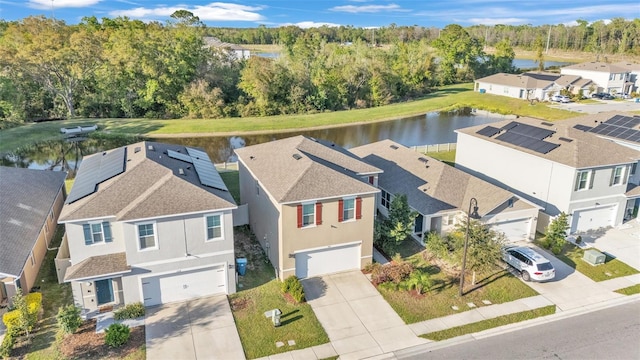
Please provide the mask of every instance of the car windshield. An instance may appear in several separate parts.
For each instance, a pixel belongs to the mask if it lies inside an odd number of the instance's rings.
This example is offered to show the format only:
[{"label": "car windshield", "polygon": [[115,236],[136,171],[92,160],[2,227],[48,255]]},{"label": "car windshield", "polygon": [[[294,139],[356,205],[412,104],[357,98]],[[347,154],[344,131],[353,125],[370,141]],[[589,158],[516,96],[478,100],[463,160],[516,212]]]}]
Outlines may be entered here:
[{"label": "car windshield", "polygon": [[549,262],[544,262],[546,263],[541,263],[537,264],[537,267],[539,271],[552,270],[553,268],[552,264]]}]

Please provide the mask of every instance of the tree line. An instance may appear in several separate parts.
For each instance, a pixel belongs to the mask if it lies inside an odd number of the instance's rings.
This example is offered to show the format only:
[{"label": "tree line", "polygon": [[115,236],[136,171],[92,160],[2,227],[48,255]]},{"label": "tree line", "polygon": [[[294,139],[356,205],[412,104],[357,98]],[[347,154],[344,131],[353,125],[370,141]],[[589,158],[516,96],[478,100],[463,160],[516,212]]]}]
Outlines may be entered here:
[{"label": "tree line", "polygon": [[[466,81],[497,72],[513,72],[513,42],[507,37],[493,43],[497,51],[490,56],[484,52],[485,38],[474,35],[476,29],[450,25],[438,31],[435,39],[433,29],[408,32],[409,28],[393,26],[376,30],[376,43],[390,41],[383,47],[373,46],[366,38],[372,30],[346,27],[337,40],[339,28],[300,29],[296,27],[244,29],[208,28],[189,12],[177,11],[168,23],[146,22],[124,18],[84,18],[78,25],[68,25],[61,21],[44,17],[30,17],[13,22],[0,21],[0,127],[31,120],[71,117],[213,118],[323,112],[378,106],[423,96],[436,86]],[[228,51],[205,47],[204,36],[217,35],[221,40],[239,43],[277,41],[283,49],[279,57],[272,59],[255,56],[239,62]],[[240,33],[249,34],[241,41],[230,37]],[[401,38],[390,37],[396,31],[404,31]],[[543,46],[538,35],[536,47]],[[354,38],[352,32],[361,34]]]}]

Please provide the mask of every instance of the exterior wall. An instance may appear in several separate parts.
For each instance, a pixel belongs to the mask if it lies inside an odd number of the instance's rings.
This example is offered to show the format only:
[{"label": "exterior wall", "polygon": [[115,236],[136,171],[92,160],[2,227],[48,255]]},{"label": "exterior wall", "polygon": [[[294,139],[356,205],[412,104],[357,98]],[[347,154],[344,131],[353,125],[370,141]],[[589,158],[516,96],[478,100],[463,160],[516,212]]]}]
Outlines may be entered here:
[{"label": "exterior wall", "polygon": [[[523,88],[509,86],[484,82],[476,81],[476,87],[478,90],[483,89],[489,94],[504,96],[515,98],[527,99],[527,90]],[[519,95],[522,89],[522,97]]]},{"label": "exterior wall", "polygon": [[361,241],[361,268],[372,262],[374,215],[376,209],[375,194],[362,195],[362,219],[343,222],[338,221],[338,199],[322,200],[322,224],[297,229],[297,204],[282,205],[282,218],[281,253],[282,265],[279,271],[279,275],[282,279],[295,274],[295,259],[292,255],[296,252],[307,249],[320,248],[334,245]]},{"label": "exterior wall", "polygon": [[605,91],[610,93],[614,91],[618,92],[622,92],[625,84],[629,77],[628,73],[615,73],[615,78],[612,80],[610,80],[610,73],[606,72],[593,71],[578,69],[573,69],[561,68],[561,74],[573,75],[577,75],[587,79],[591,80]]},{"label": "exterior wall", "polygon": [[[112,234],[113,241],[108,243],[103,242],[101,243],[89,245],[85,245],[83,227],[84,222],[80,222],[76,223],[66,223],[65,226],[66,233],[68,238],[69,252],[72,266],[90,257],[122,252],[125,252],[125,243],[122,228],[122,224],[117,222],[110,222],[110,226]],[[105,219],[106,221],[110,219]]]},{"label": "exterior wall", "polygon": [[250,226],[256,237],[276,271],[281,268],[280,239],[280,211],[281,213],[280,205],[273,199],[240,161],[239,164],[240,192],[241,202],[243,205],[247,204],[249,208],[249,216]]},{"label": "exterior wall", "polygon": [[[568,211],[571,192],[575,175],[575,169],[558,163],[465,134],[458,132],[458,145],[456,153],[456,166],[478,177],[486,180],[512,192],[542,207],[544,212],[554,216],[563,211]],[[495,166],[497,160],[502,166]],[[492,158],[496,161],[486,161]]]},{"label": "exterior wall", "polygon": [[[97,311],[99,307],[97,303],[97,297],[95,284],[93,280],[89,281],[75,281],[71,282],[74,305],[81,308],[83,314],[86,314]],[[111,278],[113,290],[113,302],[105,304],[101,304],[100,307],[124,304],[123,289],[123,282],[121,277]]]}]

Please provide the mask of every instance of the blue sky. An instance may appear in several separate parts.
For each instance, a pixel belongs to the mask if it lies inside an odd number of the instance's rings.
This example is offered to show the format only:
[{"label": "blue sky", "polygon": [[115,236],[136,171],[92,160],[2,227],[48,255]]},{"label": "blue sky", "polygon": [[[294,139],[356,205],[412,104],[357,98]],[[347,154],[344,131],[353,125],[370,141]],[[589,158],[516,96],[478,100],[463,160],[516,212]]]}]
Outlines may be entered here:
[{"label": "blue sky", "polygon": [[397,25],[416,25],[428,27],[443,27],[448,24],[455,23],[465,26],[476,24],[509,24],[514,25],[573,24],[578,19],[593,21],[622,17],[628,19],[640,18],[640,0],[556,0],[552,1],[500,0],[288,0],[224,1],[215,2],[194,0],[0,0],[0,18],[7,20],[16,20],[32,15],[43,15],[63,20],[70,24],[76,24],[83,16],[109,17],[126,16],[133,19],[166,21],[175,10],[184,9],[192,12],[209,26],[232,27],[244,27],[296,25],[305,28],[324,25],[334,26],[349,25],[356,27],[375,27],[388,26],[393,23]]}]

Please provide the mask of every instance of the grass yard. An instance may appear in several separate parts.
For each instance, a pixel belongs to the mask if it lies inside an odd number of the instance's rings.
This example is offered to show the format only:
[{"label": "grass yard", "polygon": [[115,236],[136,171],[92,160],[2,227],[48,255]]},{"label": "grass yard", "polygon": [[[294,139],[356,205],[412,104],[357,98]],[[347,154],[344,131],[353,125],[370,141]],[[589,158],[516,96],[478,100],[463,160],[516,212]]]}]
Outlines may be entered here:
[{"label": "grass yard", "polygon": [[501,316],[469,324],[448,329],[421,335],[421,337],[432,340],[439,341],[467,334],[474,333],[493,328],[513,323],[529,320],[535,318],[553,314],[556,312],[556,305],[551,305],[545,307]]},{"label": "grass yard", "polygon": [[616,290],[615,292],[625,295],[632,295],[640,293],[640,284],[636,284],[628,287]]},{"label": "grass yard", "polygon": [[440,161],[441,161],[451,166],[455,166],[455,158],[456,152],[457,151],[453,150],[452,151],[438,152],[431,152],[425,154]]},{"label": "grass yard", "polygon": [[[230,296],[233,313],[245,353],[248,359],[252,359],[322,344],[327,343],[329,339],[323,328],[317,319],[310,305],[305,303],[295,304],[288,302],[280,291],[280,282],[276,279],[252,289],[239,292]],[[281,320],[281,326],[277,327],[273,326],[271,319],[265,317],[264,313],[272,309],[280,309],[282,313]],[[278,341],[286,344],[279,348],[275,345]],[[292,346],[287,345],[289,340],[294,340],[296,344]]]},{"label": "grass yard", "polygon": [[239,171],[234,170],[230,171],[219,171],[222,179],[237,204],[240,204],[240,192],[239,175]]},{"label": "grass yard", "polygon": [[602,281],[638,273],[637,270],[605,253],[606,257],[604,264],[594,266],[583,260],[584,250],[575,246],[567,242],[561,254],[557,255],[556,257],[571,267],[595,281]]},{"label": "grass yard", "polygon": [[472,91],[473,84],[458,84],[443,87],[422,99],[373,108],[300,115],[282,115],[278,116],[213,119],[172,119],[168,120],[154,119],[81,119],[35,123],[31,123],[0,131],[0,153],[8,152],[25,145],[45,140],[62,139],[61,127],[98,124],[100,131],[118,135],[140,135],[154,137],[166,136],[171,137],[198,134],[225,134],[259,133],[345,125],[357,123],[399,119],[404,117],[423,114],[431,111],[450,110],[463,107],[471,107],[502,114],[515,114],[523,116],[530,116],[547,120],[560,120],[576,116],[576,113],[550,107],[543,103],[531,104],[523,100],[488,94],[482,94]]}]

